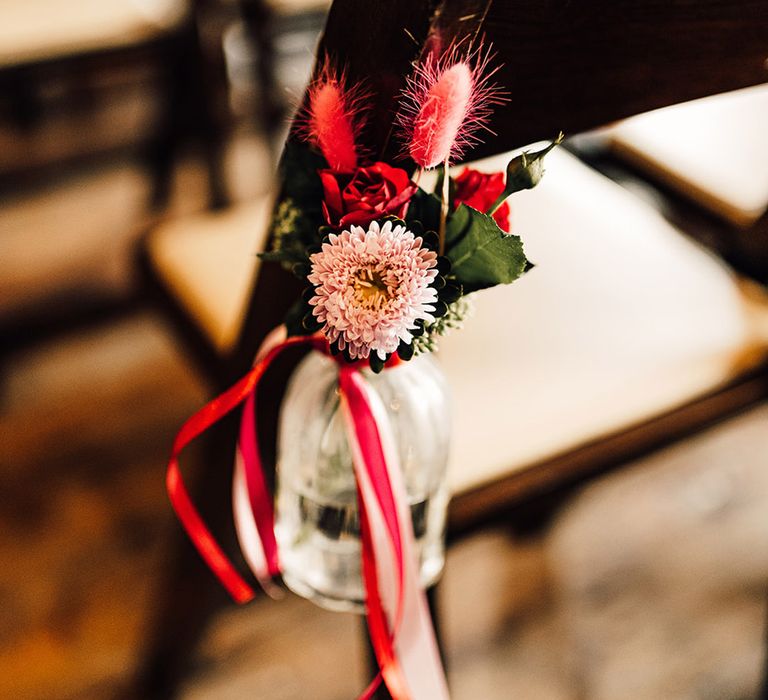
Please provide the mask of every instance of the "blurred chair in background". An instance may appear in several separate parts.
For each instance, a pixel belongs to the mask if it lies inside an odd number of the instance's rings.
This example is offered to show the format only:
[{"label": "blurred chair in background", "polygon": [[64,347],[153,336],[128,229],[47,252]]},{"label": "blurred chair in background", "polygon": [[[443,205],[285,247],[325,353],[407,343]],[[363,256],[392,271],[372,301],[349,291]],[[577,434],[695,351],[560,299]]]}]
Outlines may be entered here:
[{"label": "blurred chair in background", "polygon": [[[266,244],[274,195],[270,185],[261,196],[220,211],[169,220],[149,233],[139,251],[140,266],[157,299],[170,314],[204,373],[218,387],[231,380],[241,363],[233,360],[232,355],[237,354],[252,287],[259,265],[256,255]],[[298,77],[303,87],[306,81],[306,54],[313,50],[318,23],[322,23],[328,4],[322,0],[294,0],[290,2],[263,2],[259,0],[240,0],[243,27],[239,33],[251,39],[255,54],[250,61],[231,57],[235,67],[248,68],[255,79],[255,115],[273,145],[277,136],[284,137],[287,109],[293,107],[280,92],[280,86],[294,86]],[[271,171],[260,173],[266,186],[271,184],[275,174]],[[263,333],[270,329],[264,324]]]},{"label": "blurred chair in background", "polygon": [[[768,395],[768,302],[763,290],[743,280],[683,236],[652,207],[564,152],[550,155],[549,172],[538,189],[512,199],[514,230],[525,239],[537,270],[510,288],[480,294],[477,313],[464,331],[444,340],[440,354],[454,392],[457,416],[451,468],[454,496],[449,519],[449,537],[458,537],[496,520],[515,520],[523,528],[584,479],[686,435]],[[764,48],[768,43],[768,10],[758,3],[699,2],[696,13],[688,5],[601,2],[588,8],[565,2],[546,5],[446,0],[440,3],[420,2],[359,3],[352,0],[335,0],[321,44],[355,79],[365,79],[375,100],[365,138],[373,154],[392,156],[398,145],[389,140],[394,97],[430,31],[446,40],[483,31],[504,65],[497,78],[512,95],[514,109],[498,110],[492,127],[497,134],[472,155],[504,154],[478,164],[481,169],[502,170],[512,148],[565,131],[576,134],[640,112],[765,81]],[[192,221],[169,222],[149,234],[142,254],[143,266],[214,385],[221,386],[245,372],[264,334],[280,321],[298,286],[276,266],[260,266],[253,253],[267,245],[271,198]],[[143,697],[169,697],[208,615],[225,599],[188,544],[179,540],[163,584],[143,678],[163,683],[142,687]],[[231,424],[220,429],[195,487],[207,517],[223,532],[227,519],[228,465],[234,449]],[[275,388],[264,417],[275,411],[280,392]],[[260,427],[274,430],[274,415]],[[711,20],[702,20],[704,5]]]},{"label": "blurred chair in background", "polygon": [[713,249],[735,268],[763,282],[768,280],[768,137],[764,125],[768,119],[768,85],[759,85],[729,93],[707,97],[684,104],[661,109],[626,120],[582,138],[577,146],[579,154],[595,166],[626,185],[642,191],[644,179],[656,184],[656,192],[646,192],[675,224]]},{"label": "blurred chair in background", "polygon": [[[325,20],[330,4],[330,0],[238,0],[242,22],[239,32],[247,38],[253,53],[253,60],[246,80],[258,90],[256,112],[265,134],[276,148],[280,147],[282,133],[287,125],[291,110],[296,107],[285,97],[293,90],[297,97],[303,91],[306,66],[310,61],[316,38]],[[291,65],[291,54],[294,61],[298,58],[298,65]]]},{"label": "blurred chair in background", "polygon": [[695,101],[679,107],[660,110],[618,124],[608,132],[609,147],[614,154],[700,207],[711,216],[715,248],[731,265],[763,282],[768,282],[768,131],[764,128],[768,120],[768,86],[764,85]]},{"label": "blurred chair in background", "polygon": [[199,23],[207,11],[202,3],[179,0],[123,0],[108,3],[37,0],[31,3],[6,1],[0,7],[0,194],[4,201],[1,223],[7,266],[2,279],[0,314],[4,335],[12,347],[23,346],[49,333],[66,332],[78,324],[109,317],[134,304],[139,296],[125,262],[128,243],[167,207],[181,150],[195,145],[203,163],[200,193],[201,206],[220,205],[227,201],[221,165],[225,121],[219,104],[224,90],[221,60],[201,42]]},{"label": "blurred chair in background", "polygon": [[[271,169],[264,144],[282,128],[290,98],[275,86],[292,82],[302,84],[322,18],[322,2],[267,3],[260,0],[128,0],[108,4],[88,2],[71,5],[52,0],[31,3],[7,2],[0,9],[0,192],[4,204],[0,219],[6,265],[0,284],[0,326],[11,347],[26,347],[37,339],[130,311],[143,299],[129,265],[133,243],[141,231],[164,216],[218,207],[240,198]],[[255,46],[249,38],[258,35],[263,43]]]},{"label": "blurred chair in background", "polygon": [[[214,77],[203,59],[198,32],[199,4],[180,0],[125,0],[107,3],[94,2],[68,3],[57,0],[40,0],[31,3],[5,2],[0,10],[0,79],[11,115],[27,137],[16,141],[17,148],[28,148],[27,157],[8,164],[4,176],[16,181],[48,167],[80,162],[103,155],[111,149],[131,149],[149,161],[154,175],[153,202],[161,205],[167,198],[173,160],[183,142],[190,139],[201,143],[207,164],[212,203],[224,202],[219,160],[221,139],[207,90]],[[102,134],[82,131],[100,87],[108,89],[111,82],[119,85],[124,74],[137,69],[147,71],[159,83],[160,104],[150,133],[121,132],[120,127],[110,123],[95,124]],[[52,144],[31,134],[46,116],[47,102],[53,102],[53,110],[73,109],[81,133],[71,129]]]}]

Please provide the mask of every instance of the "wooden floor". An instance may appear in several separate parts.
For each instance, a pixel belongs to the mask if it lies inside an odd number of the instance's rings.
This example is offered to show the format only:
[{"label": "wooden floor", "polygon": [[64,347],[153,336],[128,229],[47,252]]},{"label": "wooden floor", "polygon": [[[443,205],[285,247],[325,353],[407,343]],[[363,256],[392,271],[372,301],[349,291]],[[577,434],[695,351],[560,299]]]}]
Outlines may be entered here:
[{"label": "wooden floor", "polygon": [[[524,540],[498,529],[461,542],[451,550],[441,594],[453,697],[457,700],[739,700],[755,697],[763,660],[768,576],[768,405],[760,406],[691,440],[602,478],[576,496],[544,534]],[[109,698],[127,681],[141,652],[144,625],[168,534],[176,527],[164,491],[164,463],[171,440],[181,421],[205,400],[205,390],[160,315],[142,306],[66,333],[45,336],[3,358],[0,393],[0,698],[31,700],[85,700]],[[272,700],[346,700],[366,683],[356,617],[325,612],[291,595],[281,602],[261,601],[242,609],[228,608],[211,624],[183,693],[185,700],[261,698]],[[0,313],[13,315],[32,298],[39,307],[69,279],[100,280],[120,293],[132,284],[129,252],[141,218],[132,208],[104,210],[93,192],[76,187],[65,200],[68,211],[83,212],[87,200],[89,227],[76,217],[42,218],[42,208],[14,201],[0,208],[4,241],[13,241],[14,265],[0,265],[0,289],[7,290]],[[77,243],[104,229],[123,231],[113,247]],[[101,278],[105,256],[111,260],[113,274]],[[34,221],[35,238],[22,236],[29,222]]]}]

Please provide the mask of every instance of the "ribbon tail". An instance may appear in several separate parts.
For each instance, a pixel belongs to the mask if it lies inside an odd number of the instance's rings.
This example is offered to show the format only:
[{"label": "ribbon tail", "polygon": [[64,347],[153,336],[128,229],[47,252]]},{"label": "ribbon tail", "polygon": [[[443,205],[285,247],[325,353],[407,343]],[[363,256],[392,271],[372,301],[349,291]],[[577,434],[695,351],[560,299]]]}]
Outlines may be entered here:
[{"label": "ribbon tail", "polygon": [[373,643],[385,682],[395,700],[447,700],[449,695],[425,596],[420,584],[417,556],[410,512],[389,419],[381,400],[358,372],[344,369],[340,374],[340,384],[349,440],[358,481],[367,614]]},{"label": "ribbon tail", "polygon": [[371,643],[381,671],[357,700],[366,700],[372,696],[379,684],[384,681],[393,700],[409,700],[412,696],[395,648],[396,620],[393,625],[391,620],[396,619],[401,608],[401,589],[392,585],[392,581],[379,581],[389,572],[393,572],[397,566],[393,564],[392,549],[384,534],[384,525],[381,513],[365,494],[367,487],[359,486],[358,491],[358,505],[360,521],[362,569],[365,592],[366,615]]},{"label": "ribbon tail", "polygon": [[273,583],[273,579],[253,512],[247,485],[242,454],[238,446],[236,454],[232,490],[232,497],[235,526],[238,540],[246,562],[266,594],[275,599],[283,598],[282,590]]},{"label": "ribbon tail", "polygon": [[[288,347],[301,344],[315,344],[316,339],[304,337],[294,337],[281,341],[276,334],[273,346],[262,353],[262,358],[241,380],[207,404],[187,421],[176,436],[167,470],[166,483],[170,501],[190,539],[208,566],[237,603],[249,602],[255,595],[253,588],[246,582],[208,529],[191,499],[183,481],[178,458],[186,446],[251,396],[257,387],[264,373],[277,355]],[[243,480],[247,488],[253,490],[248,482],[250,464],[254,464],[252,454],[256,454],[256,465],[260,468],[252,411],[250,423],[254,431],[254,441],[247,440],[237,448],[243,461]],[[276,545],[274,549],[274,560],[270,558],[273,554],[268,545],[263,551],[269,572],[276,564]],[[240,485],[236,490],[235,500],[238,510],[242,514],[240,494],[244,489]],[[250,509],[261,501],[257,493],[252,500],[250,490],[247,494]],[[250,533],[244,518],[239,525],[244,526],[243,535],[250,543]],[[254,562],[258,562],[258,553],[250,547]],[[255,520],[255,527],[261,536],[260,520]],[[253,470],[250,478],[256,483]],[[239,473],[236,466],[235,477]]]},{"label": "ribbon tail", "polygon": [[[233,483],[233,509],[238,540],[248,565],[266,593],[274,598],[282,598],[282,591],[272,583],[273,577],[280,573],[278,549],[274,531],[274,515],[273,498],[266,485],[260,454],[256,429],[256,399],[257,385],[244,401],[236,452]],[[254,363],[258,365],[275,349],[284,345],[288,339],[286,325],[281,325],[271,331],[266,337],[257,351]]]},{"label": "ribbon tail", "polygon": [[[260,457],[256,429],[255,388],[244,403],[237,447],[235,473],[241,467],[249,507],[244,510],[240,507],[236,511],[236,521],[240,521],[244,515],[256,526],[261,556],[248,557],[248,562],[257,578],[263,583],[280,572],[277,545],[274,532],[274,512],[272,496],[267,487]],[[248,543],[241,541],[244,551]]]}]

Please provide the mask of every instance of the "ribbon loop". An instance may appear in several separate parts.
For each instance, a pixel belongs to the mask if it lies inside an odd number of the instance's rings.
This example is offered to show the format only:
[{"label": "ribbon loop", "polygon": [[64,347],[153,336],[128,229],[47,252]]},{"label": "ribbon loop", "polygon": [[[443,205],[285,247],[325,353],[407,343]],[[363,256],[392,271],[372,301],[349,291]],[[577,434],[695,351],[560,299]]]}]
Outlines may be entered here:
[{"label": "ribbon loop", "polygon": [[[366,598],[366,613],[372,643],[381,672],[360,695],[358,700],[370,699],[383,679],[394,700],[447,700],[449,696],[424,593],[419,584],[419,570],[411,517],[388,416],[381,400],[364,379],[359,366],[340,363],[339,386],[347,436],[352,454],[357,484],[361,531],[362,568]],[[259,352],[257,364],[238,382],[186,421],[175,440],[168,466],[167,485],[170,499],[180,520],[200,554],[236,602],[245,604],[255,596],[253,588],[243,579],[205,525],[182,482],[178,457],[189,443],[240,404],[244,405],[237,448],[233,484],[233,504],[237,534],[247,563],[263,588],[273,596],[272,577],[280,572],[272,498],[266,486],[256,432],[256,393],[260,380],[274,359],[288,346],[309,345],[330,355],[327,344],[321,336],[285,338],[283,329],[271,334]]]}]

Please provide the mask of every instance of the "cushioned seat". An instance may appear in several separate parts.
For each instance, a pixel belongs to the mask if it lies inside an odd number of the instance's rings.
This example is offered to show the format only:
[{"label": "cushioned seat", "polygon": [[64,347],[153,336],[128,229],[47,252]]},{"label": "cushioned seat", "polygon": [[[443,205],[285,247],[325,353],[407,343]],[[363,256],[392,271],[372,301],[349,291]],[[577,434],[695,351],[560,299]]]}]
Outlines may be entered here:
[{"label": "cushioned seat", "polygon": [[197,323],[215,348],[223,354],[231,350],[238,336],[260,261],[256,254],[265,246],[272,206],[272,196],[264,196],[246,204],[238,205],[223,212],[212,212],[176,219],[157,228],[147,239],[148,254],[157,272],[187,312]]},{"label": "cushioned seat", "polygon": [[765,213],[768,203],[768,84],[672,106],[634,117],[618,124],[608,131],[609,140],[616,151],[737,226],[749,226]]},{"label": "cushioned seat", "polygon": [[[451,477],[455,490],[460,491],[648,419],[713,390],[755,361],[768,343],[768,305],[745,295],[735,275],[706,251],[681,235],[653,210],[632,194],[560,150],[547,155],[547,172],[539,187],[512,197],[513,230],[523,238],[528,256],[538,266],[516,283],[477,293],[476,312],[464,329],[441,342],[440,358],[450,381],[454,397],[455,437],[451,457]],[[508,158],[502,156],[476,164],[480,170],[503,170]]]},{"label": "cushioned seat", "polygon": [[[768,341],[768,303],[745,296],[736,277],[716,259],[677,232],[641,200],[560,150],[547,156],[547,174],[539,187],[512,198],[514,232],[522,236],[536,268],[515,284],[476,294],[476,311],[464,330],[442,340],[439,354],[453,391],[455,425],[450,477],[456,492],[499,478],[523,466],[657,415],[716,388],[757,359]],[[219,349],[226,350],[234,342],[258,265],[253,253],[263,244],[269,211],[266,200],[227,213],[202,216],[164,226],[152,239],[150,250],[159,271]],[[508,155],[475,164],[479,169],[502,170]]]},{"label": "cushioned seat", "polygon": [[0,230],[2,234],[0,276],[0,320],[5,321],[51,307],[52,299],[72,299],[77,305],[98,298],[124,298],[132,292],[132,271],[127,263],[139,234],[150,223],[146,203],[151,192],[151,181],[138,165],[120,161],[61,175],[55,181],[7,194],[0,209]]},{"label": "cushioned seat", "polygon": [[126,46],[144,41],[177,25],[188,11],[188,3],[182,0],[80,0],[73,2],[66,0],[33,0],[29,2],[7,0],[0,5],[0,68],[19,64],[54,59],[63,56]]}]

